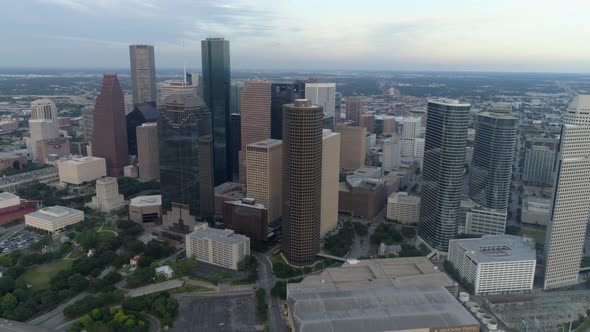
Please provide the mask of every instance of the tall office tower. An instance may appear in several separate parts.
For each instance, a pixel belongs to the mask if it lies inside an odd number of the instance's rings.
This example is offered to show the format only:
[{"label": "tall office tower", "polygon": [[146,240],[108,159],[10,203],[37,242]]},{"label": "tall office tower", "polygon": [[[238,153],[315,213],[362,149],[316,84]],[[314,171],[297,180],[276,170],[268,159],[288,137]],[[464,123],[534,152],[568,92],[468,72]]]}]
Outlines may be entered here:
[{"label": "tall office tower", "polygon": [[130,45],[129,48],[130,54],[131,74],[133,101],[135,104],[139,104],[149,102],[156,102],[156,80],[154,46],[148,45]]},{"label": "tall office tower", "polygon": [[448,252],[449,240],[457,237],[460,212],[460,205],[463,180],[465,155],[469,117],[470,104],[460,102],[456,100],[443,98],[429,101],[424,154],[420,217],[418,228],[418,236],[433,248],[443,252]]},{"label": "tall office tower", "polygon": [[305,265],[313,263],[320,248],[322,159],[322,130],[323,111],[322,107],[314,105],[307,99],[296,99],[293,104],[284,105],[283,122],[283,204],[282,213],[283,251],[291,264],[300,265]]},{"label": "tall office tower", "polygon": [[241,92],[243,88],[243,84],[241,82],[237,83],[233,83],[231,84],[230,93],[230,112],[231,114],[236,113],[240,113],[240,104]]},{"label": "tall office tower", "polygon": [[474,153],[471,173],[469,181],[469,197],[476,203],[486,208],[506,211],[508,203],[516,138],[517,130],[517,118],[512,116],[503,114],[482,112],[477,115],[475,130]]},{"label": "tall office tower", "polygon": [[82,127],[84,139],[89,142],[93,141],[92,140],[92,136],[94,125],[94,107],[95,106],[91,105],[82,109],[81,114],[82,112]]},{"label": "tall office tower", "polygon": [[187,83],[195,88],[198,96],[203,99],[203,86],[202,75],[199,73],[186,73],[186,77]]},{"label": "tall office tower", "polygon": [[219,38],[208,38],[201,42],[201,51],[203,78],[203,99],[211,112],[213,131],[213,161],[214,183],[215,186],[225,182],[232,177],[232,170],[230,150],[231,138],[229,131],[230,105],[230,58],[229,41]]},{"label": "tall office tower", "polygon": [[251,80],[246,82],[241,92],[240,103],[241,127],[241,154],[239,166],[242,182],[246,180],[246,159],[245,154],[247,145],[270,138],[271,134],[271,85],[269,81],[257,80]]},{"label": "tall office tower", "polygon": [[137,128],[144,123],[153,122],[157,122],[159,117],[159,113],[156,107],[156,103],[151,102],[150,103],[136,104],[131,112],[126,115],[127,139],[128,149],[128,154],[133,155],[138,155]]},{"label": "tall office tower", "polygon": [[363,107],[364,103],[362,97],[358,96],[352,96],[347,98],[346,105],[346,120],[353,121],[355,125],[359,125],[361,120],[361,116],[363,112]]},{"label": "tall office tower", "polygon": [[164,100],[169,96],[178,94],[190,96],[197,96],[197,86],[190,85],[188,82],[175,80],[172,80],[163,82],[160,88],[160,95],[158,99],[158,103],[159,105],[163,104]]},{"label": "tall office tower", "polygon": [[271,83],[271,138],[276,139],[282,139],[282,129],[283,105],[291,103],[296,99],[304,98],[304,83],[298,82],[293,83]]},{"label": "tall office tower", "polygon": [[163,107],[159,110],[161,114],[158,123],[159,151],[160,159],[160,179],[162,199],[163,224],[176,232],[185,233],[192,231],[195,222],[200,219],[209,220],[214,215],[213,202],[212,152],[211,117],[209,110],[201,99],[195,96],[173,95],[165,99]]},{"label": "tall office tower", "polygon": [[31,102],[31,119],[42,119],[51,120],[55,122],[57,121],[57,109],[56,105],[52,100],[44,98],[44,99],[35,100]]},{"label": "tall office tower", "polygon": [[268,215],[267,221],[271,223],[279,219],[282,214],[282,198],[283,148],[281,140],[268,139],[252,143],[246,146],[245,151],[246,174],[247,196],[256,199],[257,203],[262,203],[266,207]]},{"label": "tall office tower", "polygon": [[395,135],[383,141],[382,167],[383,172],[390,172],[393,170],[398,170],[401,165],[401,139]]},{"label": "tall office tower", "polygon": [[554,187],[553,202],[550,221],[546,232],[545,249],[545,270],[544,289],[548,289],[572,285],[578,282],[580,266],[582,256],[589,213],[590,199],[590,95],[578,95],[569,106],[564,116],[564,122],[561,133],[561,139],[557,167],[558,179]]},{"label": "tall office tower", "polygon": [[139,176],[141,179],[150,180],[159,179],[160,175],[158,136],[158,132],[157,123],[144,123],[140,126],[136,128],[137,140],[137,158],[138,162]]},{"label": "tall office tower", "polygon": [[555,178],[554,167],[556,159],[559,141],[555,139],[530,139],[525,144],[525,158],[523,170],[523,180],[526,184],[544,187],[550,187],[554,185]]},{"label": "tall office tower", "polygon": [[305,83],[305,98],[311,101],[312,105],[317,105],[322,107],[324,112],[324,117],[330,117],[334,118],[335,114],[335,105],[336,83]]},{"label": "tall office tower", "polygon": [[240,162],[239,155],[240,157],[241,143],[241,115],[238,113],[232,113],[230,116],[230,130],[231,142],[230,147],[231,159],[230,157],[231,164],[236,167],[232,167],[232,182],[238,182],[240,178],[240,173],[239,175],[240,168],[236,166],[238,166]]},{"label": "tall office tower", "polygon": [[336,92],[335,95],[335,114],[334,119],[335,117],[335,122],[341,122],[342,120],[341,110],[342,108],[342,95],[340,92]]},{"label": "tall office tower", "polygon": [[339,122],[335,127],[334,131],[341,134],[341,146],[344,147],[341,151],[340,156],[340,167],[347,169],[357,169],[365,165],[367,133],[365,127],[358,127]]},{"label": "tall office tower", "polygon": [[339,183],[339,177],[340,167],[339,163],[340,157],[340,141],[341,135],[325,128],[323,131],[322,150],[321,207],[321,217],[320,236],[323,236],[336,227],[338,222],[338,205]]},{"label": "tall office tower", "polygon": [[375,115],[371,113],[366,113],[361,115],[360,120],[359,126],[366,128],[367,132],[370,133],[374,133],[375,131]]},{"label": "tall office tower", "polygon": [[94,112],[94,124],[92,142],[92,156],[106,158],[107,175],[114,177],[123,176],[123,167],[128,165],[127,133],[126,122],[124,107],[124,96],[116,74],[105,74],[103,80],[101,90],[96,100]]}]

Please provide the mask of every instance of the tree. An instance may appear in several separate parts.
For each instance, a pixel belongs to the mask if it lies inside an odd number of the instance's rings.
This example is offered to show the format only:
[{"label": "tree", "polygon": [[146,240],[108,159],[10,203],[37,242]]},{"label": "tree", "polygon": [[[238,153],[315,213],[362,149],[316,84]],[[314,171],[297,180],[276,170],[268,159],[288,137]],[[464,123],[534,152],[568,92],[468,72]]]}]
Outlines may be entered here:
[{"label": "tree", "polygon": [[279,280],[275,283],[275,284],[271,290],[271,295],[273,296],[277,296],[282,299],[286,299],[286,290],[287,284],[285,281]]},{"label": "tree", "polygon": [[5,276],[1,278],[0,279],[0,295],[3,295],[7,293],[12,292],[15,288],[15,279],[9,276]]},{"label": "tree", "polygon": [[18,301],[16,297],[12,294],[8,293],[3,296],[1,301],[0,304],[2,311],[10,311],[16,308]]},{"label": "tree", "polygon": [[93,230],[88,230],[78,235],[76,240],[84,249],[88,250],[92,248],[96,248],[97,245],[99,241],[99,237],[97,232]]},{"label": "tree", "polygon": [[75,292],[80,292],[84,290],[89,287],[89,282],[85,277],[80,274],[74,274],[68,278],[68,284],[69,288]]}]

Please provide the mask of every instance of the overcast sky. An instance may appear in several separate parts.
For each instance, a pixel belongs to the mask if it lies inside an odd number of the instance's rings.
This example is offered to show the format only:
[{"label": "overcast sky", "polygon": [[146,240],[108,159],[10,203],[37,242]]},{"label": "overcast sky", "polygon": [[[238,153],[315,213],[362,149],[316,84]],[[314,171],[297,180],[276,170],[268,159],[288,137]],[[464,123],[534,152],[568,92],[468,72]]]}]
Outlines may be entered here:
[{"label": "overcast sky", "polygon": [[287,69],[332,70],[336,69],[405,70],[448,70],[590,72],[590,0],[299,0],[0,0],[0,67],[119,68],[129,67],[128,44],[153,44],[156,49],[156,66],[162,68],[180,68],[185,60],[190,68],[200,68],[200,40],[208,36],[222,36],[230,40],[232,69]]}]

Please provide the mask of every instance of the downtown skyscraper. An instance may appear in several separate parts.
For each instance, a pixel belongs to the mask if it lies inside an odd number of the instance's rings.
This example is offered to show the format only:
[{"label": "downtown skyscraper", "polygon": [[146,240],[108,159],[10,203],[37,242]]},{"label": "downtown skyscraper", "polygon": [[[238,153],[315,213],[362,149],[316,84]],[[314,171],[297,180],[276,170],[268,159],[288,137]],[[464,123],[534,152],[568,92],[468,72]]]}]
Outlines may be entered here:
[{"label": "downtown skyscraper", "polygon": [[462,103],[457,100],[443,98],[428,101],[428,115],[426,126],[420,213],[418,232],[419,237],[435,249],[444,252],[448,251],[449,240],[457,238],[460,210],[460,204],[464,173],[464,167],[469,119],[470,104]]},{"label": "downtown skyscraper", "polygon": [[546,234],[544,258],[545,262],[545,276],[543,288],[548,289],[572,285],[578,282],[580,266],[582,257],[590,204],[590,95],[579,95],[569,106],[564,115],[564,122],[562,127],[560,147],[556,165],[557,169],[557,180],[554,187],[553,204],[550,214],[550,218]]},{"label": "downtown skyscraper", "polygon": [[132,87],[133,103],[137,105],[148,102],[156,102],[156,84],[155,65],[154,46],[150,45],[130,45],[129,48],[130,55],[131,75]]},{"label": "downtown skyscraper", "polygon": [[271,138],[271,82],[262,80],[248,80],[245,84],[241,92],[240,105],[241,127],[241,155],[239,165],[240,170],[239,172],[243,183],[246,179],[246,147],[250,144]]},{"label": "downtown skyscraper", "polygon": [[105,74],[103,80],[100,92],[97,97],[93,115],[93,121],[94,125],[92,139],[92,156],[106,158],[107,176],[117,177],[124,176],[123,167],[129,164],[128,157],[127,132],[126,124],[124,98],[123,90],[121,88],[116,74]]},{"label": "downtown skyscraper", "polygon": [[212,118],[213,136],[213,162],[214,184],[218,185],[227,181],[232,178],[232,167],[238,167],[238,165],[232,165],[231,160],[230,113],[230,86],[231,82],[230,73],[230,56],[229,41],[219,38],[207,38],[201,42],[202,75],[203,79],[203,98],[211,113]]},{"label": "downtown skyscraper", "polygon": [[213,215],[212,146],[211,123],[210,112],[202,100],[198,96],[173,95],[167,97],[159,110],[161,114],[157,127],[159,146],[160,170],[160,180],[162,200],[163,224],[173,231],[184,233],[191,232],[196,220],[209,220]]},{"label": "downtown skyscraper", "polygon": [[276,139],[282,139],[282,131],[283,105],[292,103],[296,99],[304,98],[305,90],[305,83],[300,81],[293,83],[271,83],[271,138]]},{"label": "downtown skyscraper", "polygon": [[474,148],[474,153],[469,184],[469,197],[476,203],[486,208],[501,210],[506,210],[508,206],[508,199],[512,174],[512,168],[517,130],[517,118],[510,115],[482,112],[477,115]]},{"label": "downtown skyscraper", "polygon": [[289,262],[296,265],[311,265],[320,249],[321,205],[323,124],[323,112],[322,107],[314,105],[308,99],[296,99],[293,104],[283,105],[283,176],[282,227],[283,237],[282,248]]}]

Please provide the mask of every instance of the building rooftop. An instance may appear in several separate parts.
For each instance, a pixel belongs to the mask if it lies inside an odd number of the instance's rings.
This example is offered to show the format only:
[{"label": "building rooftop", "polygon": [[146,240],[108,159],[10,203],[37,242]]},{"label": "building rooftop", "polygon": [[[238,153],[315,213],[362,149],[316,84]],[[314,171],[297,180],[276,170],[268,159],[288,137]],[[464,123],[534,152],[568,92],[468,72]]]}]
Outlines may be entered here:
[{"label": "building rooftop", "polygon": [[77,165],[95,161],[100,160],[106,160],[103,158],[90,156],[86,156],[84,157],[78,157],[62,161],[60,162],[63,163]]},{"label": "building rooftop", "polygon": [[110,184],[114,182],[117,182],[117,179],[114,177],[102,177],[104,178],[97,179],[96,182],[98,184],[107,185],[105,184]]},{"label": "building rooftop", "polygon": [[239,200],[231,201],[226,201],[226,203],[236,205],[265,210],[267,208],[262,204],[257,202],[252,198],[244,197]]},{"label": "building rooftop", "polygon": [[415,205],[420,203],[420,197],[418,196],[412,196],[410,195],[406,192],[394,192],[388,197],[393,201],[402,204],[413,204]]},{"label": "building rooftop", "polygon": [[496,263],[513,261],[536,260],[536,250],[532,239],[511,235],[485,235],[481,238],[467,239],[459,239],[451,240],[451,244],[456,244],[462,249],[469,258],[478,263]]},{"label": "building rooftop", "polygon": [[461,106],[465,107],[466,106],[470,106],[470,104],[468,103],[463,103],[458,100],[447,98],[436,98],[438,99],[432,99],[427,101],[430,103],[435,103],[450,106]]},{"label": "building rooftop", "polygon": [[282,140],[274,139],[266,139],[261,141],[260,141],[249,144],[247,147],[264,148],[268,148],[282,145]]},{"label": "building rooftop", "polygon": [[478,323],[468,312],[445,288],[454,286],[454,282],[445,274],[441,272],[425,257],[401,258],[351,261],[338,268],[328,268],[318,275],[307,276],[301,283],[288,284],[288,300],[293,316],[297,331],[307,332],[342,331],[368,331],[409,330],[425,328],[440,328],[472,325],[478,327]]},{"label": "building rooftop", "polygon": [[60,206],[53,206],[51,207],[47,207],[34,212],[27,215],[32,217],[46,221],[51,222],[61,221],[65,217],[70,216],[68,215],[83,213],[82,211],[66,207]]},{"label": "building rooftop", "polygon": [[235,234],[233,230],[225,229],[217,229],[206,227],[200,229],[186,235],[198,239],[209,239],[209,240],[229,245],[242,243],[244,241],[248,240],[248,237],[239,234]]},{"label": "building rooftop", "polygon": [[361,177],[367,177],[371,178],[380,177],[382,174],[381,169],[380,167],[368,166],[363,166],[354,171],[353,175]]},{"label": "building rooftop", "polygon": [[0,203],[3,202],[10,200],[17,199],[21,200],[20,199],[20,197],[11,193],[7,192],[3,192],[1,193],[0,194]]},{"label": "building rooftop", "polygon": [[146,196],[139,196],[131,199],[131,201],[130,205],[135,206],[141,207],[144,206],[148,206],[161,205],[161,195],[148,195]]}]

